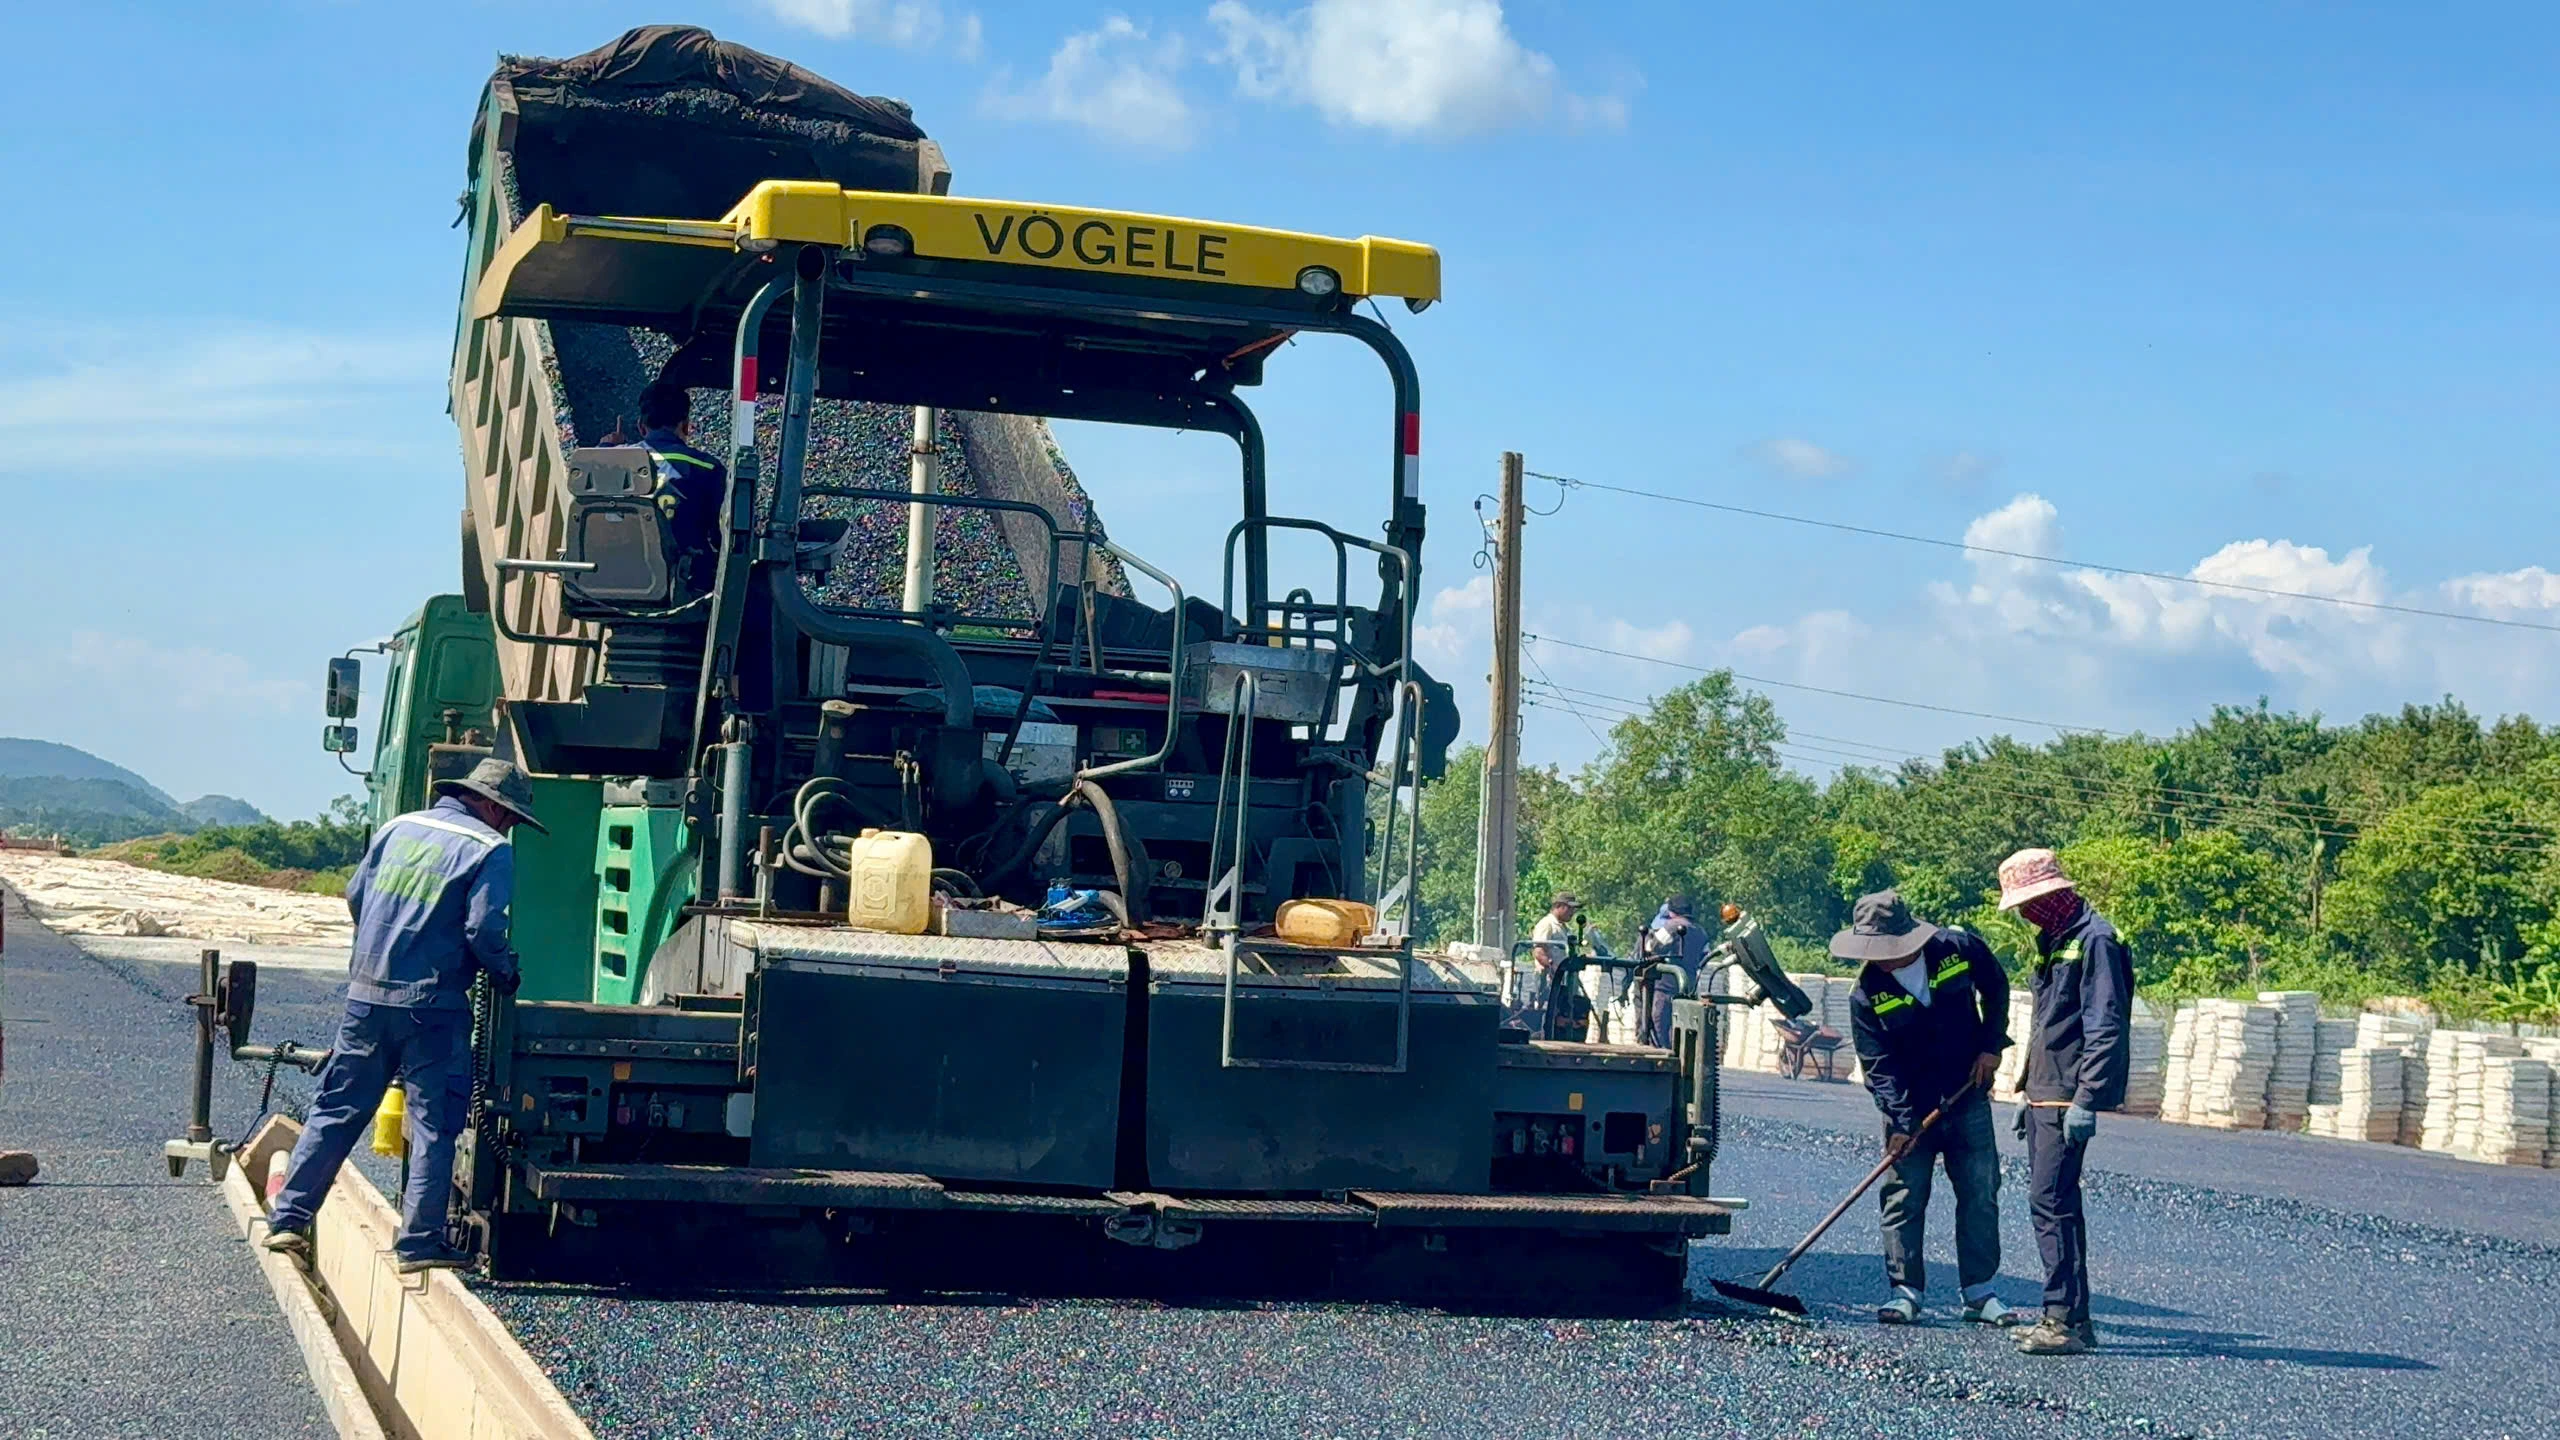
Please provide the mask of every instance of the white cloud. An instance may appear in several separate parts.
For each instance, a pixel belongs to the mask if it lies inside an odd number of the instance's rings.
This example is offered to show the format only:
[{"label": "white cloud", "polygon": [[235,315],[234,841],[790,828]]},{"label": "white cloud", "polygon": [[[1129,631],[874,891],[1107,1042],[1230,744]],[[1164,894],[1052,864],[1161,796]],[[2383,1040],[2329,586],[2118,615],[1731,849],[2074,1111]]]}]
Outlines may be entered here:
[{"label": "white cloud", "polygon": [[1444,587],[1437,591],[1431,602],[1431,612],[1435,620],[1452,616],[1480,612],[1490,613],[1494,600],[1493,581],[1490,575],[1479,574],[1460,586]]},{"label": "white cloud", "polygon": [[1606,624],[1604,643],[1608,648],[1632,653],[1655,659],[1680,660],[1689,655],[1694,639],[1692,630],[1684,621],[1674,620],[1655,627],[1645,627],[1623,619],[1612,619]]},{"label": "white cloud", "polygon": [[1536,123],[1558,115],[1570,126],[1623,127],[1629,106],[1623,96],[1584,97],[1562,91],[1553,60],[1522,45],[1510,31],[1499,0],[1320,0],[1288,14],[1266,14],[1236,0],[1218,0],[1207,14],[1222,43],[1211,59],[1234,70],[1238,92],[1250,98],[1310,106],[1332,123],[1409,136],[1453,137]]},{"label": "white cloud", "polygon": [[1009,88],[1009,74],[999,74],[987,94],[987,109],[1006,119],[1070,123],[1113,142],[1139,148],[1180,150],[1192,144],[1197,115],[1180,88],[1178,76],[1186,61],[1181,37],[1169,34],[1157,41],[1145,27],[1117,14],[1108,16],[1098,29],[1072,34],[1057,48],[1043,76],[1018,92]]},{"label": "white cloud", "polygon": [[973,12],[953,23],[938,0],[761,0],[762,8],[779,20],[831,39],[873,41],[904,49],[932,48],[948,34],[954,36],[954,47],[965,58],[974,58],[982,33],[978,17]]},{"label": "white cloud", "polygon": [[378,422],[383,403],[425,402],[442,395],[446,345],[435,339],[253,330],[193,337],[91,333],[45,355],[0,354],[0,472],[54,469],[75,461],[164,456],[218,458],[357,457],[398,453],[406,438],[385,433]]},{"label": "white cloud", "polygon": [[220,712],[235,717],[244,711],[283,715],[312,704],[311,686],[266,674],[238,655],[203,647],[166,648],[138,638],[83,629],[71,632],[58,655],[64,667],[112,687],[123,686],[137,694],[148,693],[155,703],[186,712]]},{"label": "white cloud", "polygon": [[1951,489],[1971,490],[1988,481],[2002,465],[1999,457],[1971,450],[1960,450],[1947,457],[1940,465],[1940,477]]},{"label": "white cloud", "polygon": [[1802,479],[1823,479],[1846,475],[1855,468],[1854,462],[1845,456],[1801,437],[1776,437],[1752,447],[1748,453],[1768,468],[1782,475]]}]

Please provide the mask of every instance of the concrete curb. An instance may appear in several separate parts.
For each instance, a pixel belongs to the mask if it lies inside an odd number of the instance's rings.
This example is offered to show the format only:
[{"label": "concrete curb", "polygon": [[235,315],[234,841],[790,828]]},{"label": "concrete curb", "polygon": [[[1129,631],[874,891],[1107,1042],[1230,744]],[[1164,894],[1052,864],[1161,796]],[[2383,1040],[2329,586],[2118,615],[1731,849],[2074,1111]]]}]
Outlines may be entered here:
[{"label": "concrete curb", "polygon": [[224,1199],[273,1292],[307,1368],[316,1393],[340,1440],[385,1440],[386,1431],[352,1366],[341,1350],[330,1321],[304,1272],[289,1258],[267,1251],[259,1243],[267,1234],[266,1215],[242,1170],[235,1166],[228,1170],[221,1186]]},{"label": "concrete curb", "polygon": [[[399,1216],[367,1178],[352,1168],[343,1171],[313,1224],[314,1262],[309,1274],[261,1249],[262,1264],[283,1269],[321,1327],[309,1334],[286,1285],[268,1269],[323,1400],[342,1437],[396,1436],[408,1440],[594,1440],[593,1433],[487,1306],[451,1271],[401,1276],[391,1255]],[[276,1116],[243,1148],[225,1185],[227,1199],[236,1186],[235,1213],[249,1211],[243,1229],[254,1240],[265,1234],[264,1206],[258,1201],[270,1165],[289,1152],[300,1127]],[[355,1384],[357,1406],[347,1406],[344,1385]]]}]

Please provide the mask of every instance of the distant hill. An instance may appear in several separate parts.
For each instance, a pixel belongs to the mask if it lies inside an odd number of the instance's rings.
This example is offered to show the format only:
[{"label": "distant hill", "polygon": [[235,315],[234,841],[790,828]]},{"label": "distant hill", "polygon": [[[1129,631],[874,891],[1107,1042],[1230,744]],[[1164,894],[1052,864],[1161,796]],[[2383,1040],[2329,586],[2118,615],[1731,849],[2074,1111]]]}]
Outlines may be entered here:
[{"label": "distant hill", "polygon": [[0,779],[45,778],[112,781],[128,787],[167,810],[179,811],[179,802],[137,774],[70,745],[34,739],[0,737]]},{"label": "distant hill", "polygon": [[91,777],[0,777],[0,828],[32,835],[58,835],[78,845],[90,846],[138,837],[196,830],[198,823],[172,804],[157,789],[140,789],[122,780]]},{"label": "distant hill", "polygon": [[261,824],[270,818],[248,803],[231,796],[207,795],[178,806],[179,812],[200,826],[240,826]]}]

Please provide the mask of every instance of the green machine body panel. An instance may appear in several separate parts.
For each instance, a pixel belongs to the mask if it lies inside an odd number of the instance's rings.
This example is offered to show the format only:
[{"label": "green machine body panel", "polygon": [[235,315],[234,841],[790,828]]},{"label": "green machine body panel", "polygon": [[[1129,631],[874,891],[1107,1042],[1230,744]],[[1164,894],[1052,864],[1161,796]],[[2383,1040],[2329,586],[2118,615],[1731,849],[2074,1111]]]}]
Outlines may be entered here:
[{"label": "green machine body panel", "polygon": [[438,761],[450,767],[463,759],[445,744],[449,732],[466,742],[474,732],[484,738],[493,728],[492,706],[498,681],[492,624],[486,615],[470,613],[461,595],[438,595],[405,622],[391,643],[373,765],[367,779],[369,815],[374,825],[424,807]]},{"label": "green machine body panel", "polygon": [[[460,595],[435,595],[403,624],[390,645],[374,758],[367,780],[369,817],[375,826],[428,805],[433,780],[464,772],[486,751],[498,681],[492,622],[486,614],[474,614]],[[512,920],[513,940],[523,966],[523,999],[587,1001],[591,995],[597,918],[595,858],[603,783],[589,779],[544,777],[534,779],[535,806],[550,834],[520,826],[513,834],[517,877]]]},{"label": "green machine body panel", "polygon": [[521,825],[511,833],[517,859],[512,926],[522,974],[521,999],[587,1001],[591,996],[597,918],[595,848],[604,783],[593,779],[537,777],[533,779],[535,810],[549,830],[548,836]]},{"label": "green machine body panel", "polygon": [[681,907],[693,899],[698,866],[691,862],[690,833],[679,804],[604,804],[596,824],[592,874],[593,1002],[605,1004],[637,1004],[650,958],[679,922]]}]

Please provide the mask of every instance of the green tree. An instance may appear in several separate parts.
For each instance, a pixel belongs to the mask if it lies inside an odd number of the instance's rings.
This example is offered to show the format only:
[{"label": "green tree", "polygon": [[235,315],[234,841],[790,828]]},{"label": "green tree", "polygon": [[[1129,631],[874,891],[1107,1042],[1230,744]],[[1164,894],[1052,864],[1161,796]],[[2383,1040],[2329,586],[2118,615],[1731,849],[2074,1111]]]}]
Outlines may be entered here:
[{"label": "green tree", "polygon": [[2553,761],[2544,761],[2519,780],[2474,780],[2435,786],[2380,817],[2345,854],[2324,906],[2323,921],[2336,943],[2365,962],[2415,984],[2440,967],[2477,974],[2490,964],[2526,953],[2529,940],[2547,954],[2553,917],[2548,880],[2555,813]]}]

